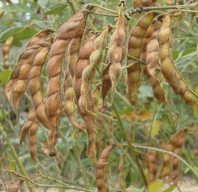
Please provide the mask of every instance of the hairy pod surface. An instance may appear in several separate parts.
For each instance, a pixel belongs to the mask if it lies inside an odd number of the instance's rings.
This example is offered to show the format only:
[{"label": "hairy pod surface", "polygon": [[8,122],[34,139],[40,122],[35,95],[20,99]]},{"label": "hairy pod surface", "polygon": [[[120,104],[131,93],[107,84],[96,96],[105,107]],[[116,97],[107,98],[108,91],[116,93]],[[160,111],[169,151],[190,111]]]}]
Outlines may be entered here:
[{"label": "hairy pod surface", "polygon": [[111,45],[108,51],[108,55],[110,64],[109,69],[109,76],[111,81],[112,91],[111,95],[111,99],[113,99],[117,83],[117,82],[119,79],[122,71],[121,68],[121,62],[125,56],[123,53],[126,54],[127,50],[126,52],[124,44],[126,42],[127,36],[126,31],[127,33],[127,19],[124,15],[124,2],[121,2],[119,11],[119,15],[118,20],[116,25],[116,29],[111,38]]},{"label": "hairy pod surface", "polygon": [[[180,131],[174,135],[173,136],[169,141],[166,147],[166,150],[174,152],[177,148],[181,149],[184,143],[186,134],[187,134],[187,129],[182,130],[184,131]],[[164,154],[163,163],[160,173],[160,178],[164,178],[169,175],[170,175],[171,171],[170,170],[170,165],[173,158],[172,157],[170,154]],[[176,172],[178,172],[177,170]]]},{"label": "hairy pod surface", "polygon": [[106,169],[109,156],[110,156],[110,154],[114,147],[113,145],[110,145],[106,147],[101,154],[101,155],[98,162],[96,170],[96,176],[98,191],[101,192],[108,192],[109,190],[108,184],[107,181],[107,169]]},{"label": "hairy pod surface", "polygon": [[38,43],[43,40],[50,34],[55,31],[50,29],[46,29],[38,33],[30,39],[30,40],[24,51],[21,54],[13,70],[10,78],[8,83],[7,83],[5,91],[6,95],[6,96],[10,102],[14,104],[15,109],[18,110],[18,106],[21,98],[25,91],[27,86],[27,81],[32,62],[33,62],[33,58],[35,53],[39,50],[40,46],[39,47]]},{"label": "hairy pod surface", "polygon": [[41,47],[37,54],[35,56],[33,62],[32,67],[30,71],[30,77],[29,75],[30,80],[28,86],[29,86],[29,90],[33,100],[33,104],[35,109],[37,119],[47,128],[50,130],[53,129],[45,113],[44,103],[41,88],[41,76],[42,68],[45,62],[51,47],[52,41],[52,39],[48,39],[40,43]]},{"label": "hairy pod surface", "polygon": [[172,49],[168,48],[172,45],[172,39],[170,39],[171,35],[171,27],[170,29],[171,18],[168,14],[164,19],[162,25],[160,29],[157,37],[159,44],[159,57],[161,61],[161,71],[164,76],[174,90],[177,94],[180,92],[180,88],[178,82],[178,80],[176,76],[174,62],[173,64],[172,57],[172,52],[171,54]]},{"label": "hairy pod surface", "polygon": [[23,125],[20,137],[20,144],[22,144],[22,142],[23,142],[31,127],[35,119],[35,110],[34,109],[32,110],[28,113],[28,117],[25,124]]},{"label": "hairy pod surface", "polygon": [[30,154],[32,159],[36,161],[37,161],[36,155],[37,151],[37,147],[36,142],[37,144],[37,139],[36,135],[38,131],[40,123],[36,117],[36,114],[32,125],[30,129],[30,134],[28,139],[30,150]]},{"label": "hairy pod surface", "polygon": [[[154,75],[150,73],[150,68],[149,70],[148,66],[154,66],[155,70],[158,63],[159,58],[158,55],[158,48],[159,48],[158,44],[151,44],[152,43],[153,43],[152,39],[153,39],[158,31],[161,25],[161,21],[157,20],[158,21],[154,20],[152,24],[148,28],[143,40],[142,44],[142,48],[140,58],[142,61],[146,62],[146,65],[143,65],[143,71],[145,75],[148,79],[153,89],[154,95],[157,99],[161,101],[162,103],[167,104],[165,98],[164,92],[159,83],[157,79]],[[151,52],[151,50],[153,50],[156,52]],[[150,46],[149,44],[150,40],[151,41]],[[152,38],[152,37],[154,33],[154,37]],[[154,61],[155,63],[150,63]],[[156,40],[157,42],[157,39]],[[154,47],[155,46],[157,47]],[[147,52],[148,51],[150,52]],[[156,58],[153,58],[154,57]]]},{"label": "hairy pod surface", "polygon": [[12,45],[12,44],[14,37],[15,36],[12,36],[8,38],[4,44],[2,49],[4,62],[4,67],[5,69],[9,69],[9,60],[8,62],[9,56],[9,52]]},{"label": "hairy pod surface", "polygon": [[[47,92],[48,96],[45,105],[45,111],[50,123],[55,130],[57,130],[59,125],[60,117],[62,114],[62,110],[61,89],[61,84],[62,64],[64,55],[70,42],[73,42],[74,39],[81,37],[85,27],[87,14],[83,11],[80,11],[74,15],[64,24],[62,26],[59,30],[55,41],[53,45],[52,45],[50,58],[47,65],[47,74],[49,78],[49,83]],[[49,148],[51,148],[54,152],[55,143],[56,142],[49,142],[48,144]],[[70,52],[73,47],[74,46],[70,46]],[[51,133],[51,135],[56,135],[55,133]]]},{"label": "hairy pod surface", "polygon": [[[95,49],[94,44],[98,36],[98,34],[94,33],[91,32],[89,37],[83,46],[79,54],[79,57],[76,65],[75,72],[75,92],[78,109],[81,116],[85,122],[87,126],[88,142],[89,143],[88,146],[87,153],[90,158],[92,161],[96,161],[96,155],[95,136],[95,131],[94,133],[95,127],[95,117],[92,116],[84,112],[79,105],[79,101],[81,96],[81,90],[86,91],[86,90],[83,86],[83,81],[82,77],[84,69],[90,65],[90,61],[89,58],[92,53]],[[89,101],[87,107],[89,111],[93,111],[94,113],[94,107],[93,102],[91,98],[91,93],[89,93],[87,97],[87,98]]]},{"label": "hairy pod surface", "polygon": [[28,115],[28,120],[27,118],[26,122],[22,128],[22,130],[20,138],[20,145],[23,142],[28,132],[30,132],[29,138],[28,140],[30,148],[30,154],[32,159],[36,161],[37,161],[36,156],[37,148],[36,143],[37,139],[36,141],[36,136],[39,126],[40,122],[38,120],[36,116],[36,113],[34,109],[30,111]]},{"label": "hairy pod surface", "polygon": [[[107,38],[110,30],[110,26],[107,26],[103,32],[95,39],[94,45],[94,49],[95,49],[91,54],[89,59],[91,64],[87,66],[83,71],[82,76],[81,95],[79,99],[78,106],[79,104],[79,110],[81,114],[88,126],[87,127],[87,132],[89,140],[89,144],[88,148],[87,153],[91,160],[96,162],[96,149],[95,140],[96,134],[95,136],[96,128],[96,124],[95,126],[96,121],[95,117],[93,99],[91,95],[91,87],[93,79],[94,79],[96,67],[101,61],[102,57],[102,52],[105,47],[106,49],[107,42]],[[89,125],[87,121],[91,121],[89,123]]]},{"label": "hairy pod surface", "polygon": [[16,181],[12,184],[10,186],[8,190],[8,192],[18,192],[23,182],[23,180],[18,180]]},{"label": "hairy pod surface", "polygon": [[[69,66],[67,64],[66,74],[64,84],[64,89],[65,103],[64,110],[68,118],[72,125],[73,125],[77,128],[82,130],[83,129],[77,122],[75,118],[75,113],[74,96],[74,90],[72,84],[72,77],[69,70]],[[66,57],[66,61],[67,63],[67,59]]]},{"label": "hairy pod surface", "polygon": [[[132,31],[130,37],[128,47],[128,53],[129,55],[139,59],[140,57],[142,42],[145,34],[148,28],[152,22],[153,18],[155,17],[157,13],[153,12],[149,12],[140,19]],[[127,86],[127,92],[129,100],[133,106],[134,104],[135,106],[136,97],[138,89],[138,86],[140,78],[141,68],[140,63],[137,63],[132,66],[128,68],[127,69],[127,74],[126,78]],[[136,61],[128,57],[127,60],[127,65],[131,64],[132,63]]]},{"label": "hairy pod surface", "polygon": [[[179,168],[180,162],[180,160],[178,158],[174,157],[173,158],[173,169],[171,175],[174,185],[177,186],[180,174]],[[179,156],[181,156],[182,147],[183,147],[185,140],[186,135],[187,133],[187,129],[184,129],[181,134],[179,138],[178,139],[177,143],[175,143],[175,148],[173,152],[175,154]]]},{"label": "hairy pod surface", "polygon": [[147,167],[148,171],[148,185],[149,185],[156,180],[157,170],[157,154],[156,154],[151,150],[149,148],[146,154],[144,159],[146,167]]}]

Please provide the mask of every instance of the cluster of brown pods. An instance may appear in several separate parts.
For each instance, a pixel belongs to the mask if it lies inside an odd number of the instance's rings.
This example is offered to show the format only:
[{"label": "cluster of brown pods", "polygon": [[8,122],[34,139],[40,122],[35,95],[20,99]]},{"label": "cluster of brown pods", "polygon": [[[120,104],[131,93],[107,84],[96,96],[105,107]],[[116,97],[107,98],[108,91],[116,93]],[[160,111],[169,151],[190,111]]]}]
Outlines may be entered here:
[{"label": "cluster of brown pods", "polygon": [[[63,24],[57,33],[56,38],[48,37],[54,31],[50,29],[43,30],[31,38],[27,46],[17,61],[5,90],[7,97],[17,112],[20,100],[28,85],[31,96],[33,101],[34,109],[29,112],[27,121],[22,128],[20,143],[30,131],[29,141],[31,157],[36,161],[36,136],[40,123],[49,130],[47,141],[42,144],[42,150],[47,154],[51,156],[56,155],[59,161],[60,166],[60,158],[56,145],[60,132],[59,128],[60,120],[64,110],[69,120],[74,127],[83,130],[87,133],[88,139],[87,154],[90,159],[97,164],[96,174],[97,184],[99,191],[108,191],[106,166],[110,153],[114,147],[113,130],[113,120],[109,120],[109,129],[110,145],[105,148],[105,134],[104,123],[108,100],[107,96],[111,88],[111,102],[113,102],[113,98],[121,76],[123,64],[127,68],[126,77],[127,95],[131,105],[136,105],[138,100],[138,88],[142,69],[153,89],[154,95],[159,101],[166,105],[167,103],[164,92],[157,75],[157,68],[162,74],[176,93],[180,95],[187,104],[198,107],[195,96],[193,95],[173,62],[172,53],[173,40],[171,26],[171,14],[162,14],[161,12],[151,11],[144,14],[137,22],[131,31],[129,31],[129,17],[124,13],[125,9],[125,1],[121,0],[119,6],[115,27],[109,24],[105,28],[102,32],[94,31],[90,31],[88,35],[85,33],[87,16],[91,11],[86,9],[79,11]],[[149,172],[149,185],[157,178],[157,156],[153,151],[148,150],[146,156],[145,164]],[[181,156],[181,149],[185,141],[186,129],[176,134],[169,142],[166,149],[180,156]],[[41,88],[41,75],[43,67],[47,62],[47,73],[49,80],[47,92],[47,98],[44,99]],[[160,176],[163,178],[170,173],[171,156],[165,153]],[[172,179],[176,185],[179,177],[179,160],[174,157],[173,162]],[[125,190],[124,159],[123,155],[119,165],[121,181],[120,184],[123,191]],[[156,0],[143,0],[139,1],[134,1],[135,8],[151,6],[155,4]],[[7,63],[8,54],[12,39],[8,39],[4,48],[4,55],[5,63]],[[61,82],[64,71],[62,72],[63,64],[67,64],[66,68],[64,86],[64,103],[62,97]],[[82,124],[78,123],[75,117],[75,112],[76,108],[83,120]],[[106,66],[102,70],[102,75],[98,73],[97,67],[102,63]],[[100,95],[102,95],[102,105],[100,102]],[[95,86],[99,82],[99,86]],[[100,156],[99,160],[96,159]]]}]

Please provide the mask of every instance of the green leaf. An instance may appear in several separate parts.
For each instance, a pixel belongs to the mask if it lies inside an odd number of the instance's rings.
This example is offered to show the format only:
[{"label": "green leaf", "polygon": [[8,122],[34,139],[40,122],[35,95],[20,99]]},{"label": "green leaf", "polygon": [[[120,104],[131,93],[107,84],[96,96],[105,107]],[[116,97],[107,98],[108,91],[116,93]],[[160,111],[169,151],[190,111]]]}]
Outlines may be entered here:
[{"label": "green leaf", "polygon": [[10,13],[10,12],[14,13],[25,12],[27,11],[25,11],[21,8],[18,6],[4,5],[0,10],[1,11]]},{"label": "green leaf", "polygon": [[133,112],[135,110],[133,108],[129,106],[130,107],[127,107],[120,112],[120,115],[122,115],[126,113]]},{"label": "green leaf", "polygon": [[174,186],[172,186],[162,192],[171,192],[172,191],[177,187],[173,185]]},{"label": "green leaf", "polygon": [[32,9],[26,6],[27,5],[19,4],[15,5],[17,4],[14,5],[16,6],[8,5],[4,5],[0,10],[5,12],[12,13],[28,12],[29,12],[33,13]]},{"label": "green leaf", "polygon": [[83,167],[88,167],[86,166],[92,165],[92,161],[91,160],[87,158],[88,159],[83,159],[82,162]]},{"label": "green leaf", "polygon": [[10,76],[12,72],[12,70],[10,69],[6,69],[3,71],[2,72],[0,75],[0,82],[4,84],[8,84],[7,83],[9,80]]},{"label": "green leaf", "polygon": [[175,61],[177,59],[178,55],[179,55],[177,50],[173,50],[172,52],[173,60]]},{"label": "green leaf", "polygon": [[153,125],[151,133],[153,136],[157,135],[158,132],[160,128],[160,123],[157,121],[155,121],[155,123]]},{"label": "green leaf", "polygon": [[193,52],[196,52],[196,48],[192,48],[185,50],[182,55],[183,56],[184,56]]},{"label": "green leaf", "polygon": [[150,184],[148,191],[149,192],[155,192],[153,191],[158,192],[162,192],[163,186],[163,181],[160,179],[157,180]]},{"label": "green leaf", "polygon": [[28,27],[12,27],[14,28],[10,28],[5,31],[4,32],[0,34],[0,42],[3,42],[7,40],[10,36],[14,35],[14,40],[17,41],[22,40],[29,39],[38,32],[33,29]]},{"label": "green leaf", "polygon": [[49,11],[45,12],[45,15],[60,14],[67,6],[66,4],[62,4],[64,5],[59,5],[55,7]]}]

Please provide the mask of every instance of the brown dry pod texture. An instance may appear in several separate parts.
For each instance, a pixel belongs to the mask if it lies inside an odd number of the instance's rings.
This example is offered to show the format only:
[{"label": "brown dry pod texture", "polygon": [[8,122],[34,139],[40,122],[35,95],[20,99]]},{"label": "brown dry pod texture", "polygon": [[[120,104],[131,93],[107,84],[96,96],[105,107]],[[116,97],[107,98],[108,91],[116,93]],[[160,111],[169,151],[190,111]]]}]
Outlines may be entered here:
[{"label": "brown dry pod texture", "polygon": [[153,150],[148,149],[144,159],[146,167],[147,167],[148,171],[148,185],[149,185],[156,180],[157,168],[157,154],[152,151]]},{"label": "brown dry pod texture", "polygon": [[[187,129],[184,129],[184,131],[180,131],[174,135],[173,136],[169,141],[165,149],[169,151],[175,152],[173,151],[178,148],[178,146],[182,147],[182,142],[185,142],[182,140],[186,137],[183,136],[186,135],[187,131]],[[163,160],[163,164],[160,172],[160,178],[164,178],[169,175],[170,175],[171,171],[170,169],[170,165],[172,160],[172,156],[169,154],[164,154]]]},{"label": "brown dry pod texture", "polygon": [[[180,160],[178,158],[174,157],[173,160],[173,169],[171,175],[171,176],[173,180],[174,185],[176,186],[178,182],[180,174],[179,168],[180,162]],[[186,135],[187,133],[187,129],[184,129],[184,130],[181,135],[176,144],[176,146],[173,152],[174,153],[179,156],[181,156],[182,147],[183,147],[185,140]]]},{"label": "brown dry pod texture", "polygon": [[[87,126],[87,132],[89,141],[89,145],[87,151],[87,152],[89,155],[90,159],[93,159],[91,160],[96,161],[96,153],[95,138],[95,134],[93,130],[95,129],[95,117],[92,116],[84,112],[79,105],[79,100],[81,96],[81,89],[83,81],[82,79],[82,75],[85,68],[90,65],[90,61],[89,58],[95,48],[94,47],[94,43],[98,35],[97,33],[93,33],[91,32],[89,37],[84,44],[80,52],[78,60],[76,65],[75,74],[75,92],[78,109],[81,116],[85,122]],[[88,106],[87,106],[89,111],[94,111],[94,108],[93,103],[91,99],[91,94],[89,93],[90,94],[86,97],[89,101]]]},{"label": "brown dry pod texture", "polygon": [[[72,125],[73,125],[77,128],[81,129],[81,130],[83,129],[77,122],[75,118],[75,113],[74,96],[74,90],[72,84],[72,77],[69,71],[69,67],[67,64],[66,74],[64,82],[65,103],[64,110],[68,118]],[[68,56],[66,59],[67,60]]]},{"label": "brown dry pod texture", "polygon": [[32,126],[30,128],[30,134],[28,139],[30,150],[30,154],[32,159],[36,161],[37,161],[36,155],[37,151],[37,144],[36,146],[37,142],[37,134],[39,127],[40,123],[37,118],[36,115],[35,113],[35,115]]},{"label": "brown dry pod texture", "polygon": [[18,180],[16,181],[12,184],[10,186],[8,192],[18,192],[21,187],[21,186],[23,182],[23,180]]},{"label": "brown dry pod texture", "polygon": [[9,69],[9,61],[8,63],[9,56],[9,52],[12,45],[12,44],[14,37],[15,36],[12,36],[8,38],[4,44],[2,49],[4,62],[4,67],[5,69]]},{"label": "brown dry pod texture", "polygon": [[145,7],[149,7],[154,5],[155,4],[157,0],[142,0],[142,6]]},{"label": "brown dry pod texture", "polygon": [[[101,62],[103,49],[105,49],[107,44],[107,39],[110,29],[111,29],[109,25],[108,25],[102,33],[95,39],[94,46],[94,50],[89,57],[90,63],[83,71],[82,76],[81,93],[78,104],[79,106],[79,111],[81,115],[84,119],[87,124],[87,132],[89,141],[89,145],[87,150],[87,154],[90,158],[92,161],[96,161],[96,147],[95,143],[96,121],[94,110],[93,97],[92,99],[91,92],[91,88],[92,82],[95,76],[96,66]],[[89,121],[90,120],[89,124],[87,121]]]},{"label": "brown dry pod texture", "polygon": [[23,125],[20,137],[20,144],[22,144],[22,142],[23,142],[31,127],[34,121],[35,117],[35,110],[34,109],[32,110],[28,113],[28,116],[25,124]]},{"label": "brown dry pod texture", "polygon": [[172,87],[175,92],[175,93],[180,94],[186,103],[191,105],[195,107],[198,107],[195,96],[192,94],[187,85],[183,79],[181,75],[176,68],[172,58],[173,37],[173,35],[170,27],[171,19],[171,18],[168,14],[164,19],[162,26],[159,31],[158,37],[159,46],[160,44],[159,51],[159,55],[161,62],[161,70],[166,79]]},{"label": "brown dry pod texture", "polygon": [[90,95],[92,82],[95,76],[96,66],[101,62],[102,58],[103,49],[105,49],[106,48],[108,35],[111,29],[112,28],[108,25],[104,30],[97,38],[94,43],[95,50],[94,51],[90,56],[90,65],[86,67],[83,71],[82,77],[81,94],[79,101],[79,105],[83,112],[89,114],[87,115],[91,115],[95,116],[95,115],[92,110],[91,112],[88,108],[88,102],[90,102],[90,98],[88,101],[87,95],[88,97],[89,93]]},{"label": "brown dry pod texture", "polygon": [[106,166],[107,168],[108,159],[112,150],[115,147],[112,145],[110,145],[106,147],[101,154],[101,155],[97,164],[96,173],[96,178],[97,182],[98,192],[108,192],[109,190],[108,184],[107,181],[107,170]]},{"label": "brown dry pod texture", "polygon": [[9,81],[6,86],[5,92],[8,99],[14,106],[16,110],[18,110],[18,106],[20,101],[20,99],[25,91],[27,86],[27,81],[30,69],[31,69],[31,64],[32,64],[35,53],[39,50],[40,46],[36,43],[38,43],[46,38],[49,34],[53,32],[54,31],[50,29],[46,29],[38,33],[30,39],[30,40],[24,51],[21,54],[13,70],[10,78]]},{"label": "brown dry pod texture", "polygon": [[[142,61],[146,62],[146,65],[143,65],[143,71],[145,75],[148,79],[153,89],[154,95],[157,99],[159,99],[162,103],[167,104],[165,98],[164,92],[160,85],[160,84],[155,76],[150,73],[150,68],[149,70],[148,66],[158,65],[158,59],[159,61],[158,53],[158,48],[159,48],[158,44],[152,44],[149,45],[149,43],[152,38],[153,34],[155,35],[158,31],[161,25],[161,21],[157,20],[158,21],[154,20],[152,24],[148,28],[143,40],[142,45],[141,53],[140,58]],[[150,42],[153,43],[154,42],[153,41]],[[149,53],[147,52],[148,50],[149,52]],[[155,63],[152,62],[155,61]],[[154,50],[156,50],[157,48],[157,51]],[[153,50],[152,52],[150,51]],[[147,58],[148,56],[148,60]],[[148,47],[149,46],[149,49]]]},{"label": "brown dry pod texture", "polygon": [[[82,36],[86,22],[86,20],[87,14],[85,10],[81,11],[80,11],[74,15],[65,23],[62,26],[59,30],[55,41],[52,46],[50,58],[47,64],[47,74],[49,78],[49,81],[47,93],[48,97],[45,103],[45,111],[50,123],[55,130],[58,130],[59,120],[60,122],[60,117],[62,114],[62,110],[61,89],[61,84],[62,64],[64,55],[70,42],[74,39]],[[54,139],[54,142],[47,143],[52,150],[54,150],[55,144],[56,139]],[[55,133],[51,133],[51,135],[56,135]]]},{"label": "brown dry pod texture", "polygon": [[29,138],[28,140],[30,148],[30,154],[32,159],[36,161],[37,161],[36,156],[37,148],[36,143],[37,139],[36,141],[36,136],[39,126],[40,123],[39,122],[36,116],[35,110],[34,109],[30,111],[28,115],[28,118],[22,129],[20,140],[20,145],[23,142],[28,132],[30,132]]},{"label": "brown dry pod texture", "polygon": [[176,75],[175,71],[175,67],[171,57],[172,56],[171,51],[173,51],[169,48],[171,44],[172,43],[170,39],[171,33],[170,22],[171,24],[171,18],[168,14],[164,19],[162,25],[160,29],[157,37],[159,44],[159,55],[161,62],[161,71],[164,76],[169,83],[177,94],[180,92],[179,82]]},{"label": "brown dry pod texture", "polygon": [[111,97],[112,101],[113,99],[118,79],[119,80],[122,71],[121,68],[121,62],[124,56],[123,55],[123,51],[125,40],[127,37],[126,31],[127,32],[125,25],[127,26],[128,25],[124,23],[126,22],[127,24],[127,20],[125,16],[124,15],[124,7],[125,5],[123,0],[120,5],[118,21],[117,20],[116,28],[115,32],[112,34],[111,41],[111,45],[108,51],[108,55],[110,64],[109,69],[109,75],[111,82],[112,90]]},{"label": "brown dry pod texture", "polygon": [[46,60],[51,47],[52,41],[52,39],[51,38],[44,41],[41,41],[39,45],[41,46],[41,47],[37,54],[35,55],[29,77],[30,79],[28,84],[30,93],[32,97],[37,119],[47,128],[50,130],[53,129],[45,113],[44,107],[44,103],[42,94],[41,85],[41,76],[42,68]]},{"label": "brown dry pod texture", "polygon": [[[155,17],[157,13],[153,12],[149,12],[140,19],[132,31],[130,37],[128,47],[128,53],[129,55],[139,59],[140,57],[142,42],[145,34],[148,28],[152,22],[153,18]],[[129,100],[133,106],[134,105],[135,105],[140,77],[141,69],[140,63],[137,63],[132,66],[128,68],[127,69],[127,74],[126,78],[127,86],[127,92]],[[135,62],[136,61],[128,57],[127,60],[127,65],[129,65]]]}]

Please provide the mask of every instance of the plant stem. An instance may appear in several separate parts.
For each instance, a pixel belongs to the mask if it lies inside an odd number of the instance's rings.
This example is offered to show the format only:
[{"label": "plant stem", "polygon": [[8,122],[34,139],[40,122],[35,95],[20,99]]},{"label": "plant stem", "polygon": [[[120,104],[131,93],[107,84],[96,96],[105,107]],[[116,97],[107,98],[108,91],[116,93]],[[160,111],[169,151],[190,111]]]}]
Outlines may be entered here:
[{"label": "plant stem", "polygon": [[128,144],[128,146],[132,156],[136,163],[138,167],[139,172],[143,180],[145,187],[149,186],[148,185],[147,180],[145,176],[143,171],[143,167],[141,165],[134,149],[131,143],[131,141],[128,135],[127,130],[126,130],[122,121],[120,115],[116,106],[114,102],[113,101],[112,107],[115,112],[118,122],[121,128],[125,138]]},{"label": "plant stem", "polygon": [[118,17],[118,15],[114,14],[106,14],[100,13],[89,11],[88,12],[88,13],[96,15],[104,16],[111,17]]},{"label": "plant stem", "polygon": [[74,14],[77,13],[77,8],[76,8],[74,0],[67,0],[67,1],[69,4]]},{"label": "plant stem", "polygon": [[[27,178],[28,178],[28,175],[20,159],[19,160],[19,156],[18,156],[16,151],[10,140],[7,136],[6,134],[7,142],[7,143],[16,161],[22,174]],[[35,189],[31,188],[31,182],[29,181],[27,181],[27,185],[29,186],[29,190],[32,192],[34,192],[34,190]]]},{"label": "plant stem", "polygon": [[71,134],[72,139],[74,146],[74,152],[77,159],[77,161],[79,165],[81,174],[82,174],[83,179],[85,187],[87,190],[90,190],[90,186],[88,181],[87,178],[86,173],[85,175],[85,170],[82,170],[85,168],[83,168],[81,160],[79,155],[78,148],[78,147],[75,141],[74,134]]},{"label": "plant stem", "polygon": [[128,57],[141,63],[142,64],[146,65],[146,62],[143,61],[137,58],[127,54],[127,58]]},{"label": "plant stem", "polygon": [[194,8],[198,6],[198,3],[192,3],[194,4],[182,5],[178,5],[168,6],[152,7],[140,7],[136,9],[130,9],[132,10],[128,13],[133,13],[131,14],[141,11],[145,12],[146,11],[158,10],[171,9],[183,9],[190,8]]},{"label": "plant stem", "polygon": [[117,14],[118,15],[120,14],[116,11],[103,7],[96,4],[88,4],[90,5],[94,7],[96,7],[107,11]]}]

